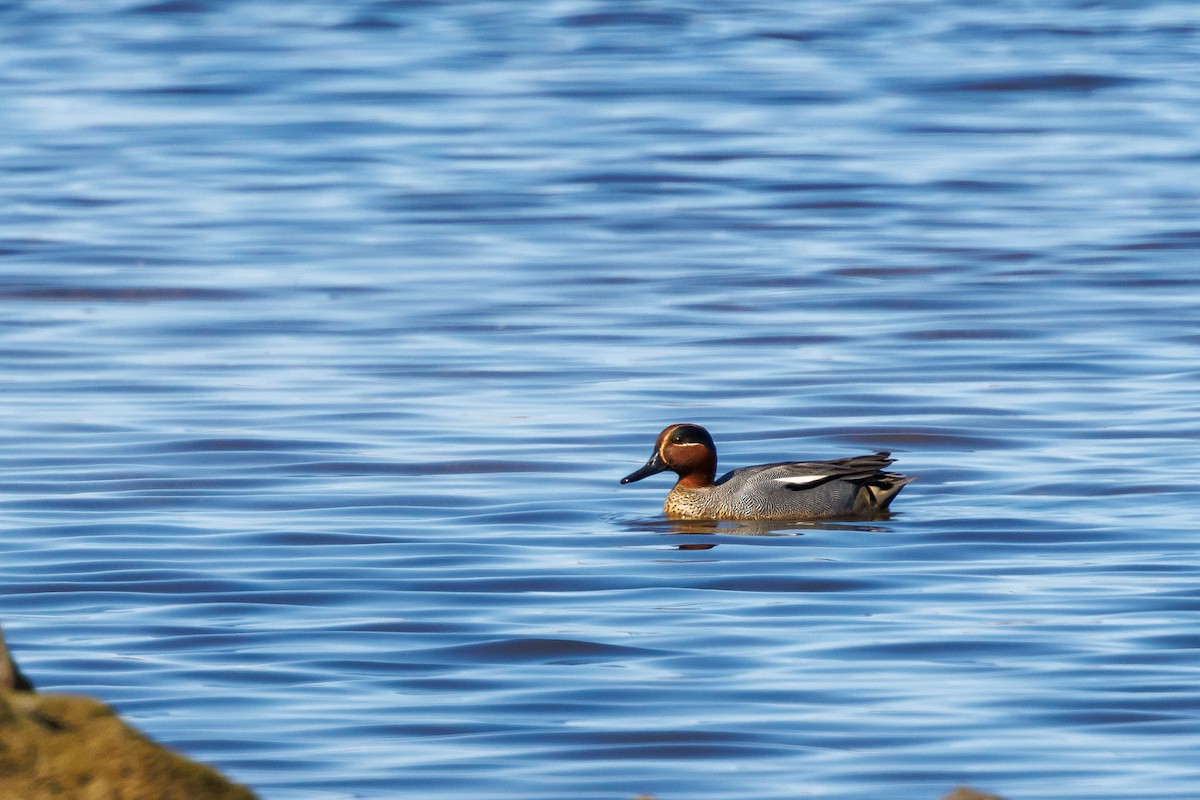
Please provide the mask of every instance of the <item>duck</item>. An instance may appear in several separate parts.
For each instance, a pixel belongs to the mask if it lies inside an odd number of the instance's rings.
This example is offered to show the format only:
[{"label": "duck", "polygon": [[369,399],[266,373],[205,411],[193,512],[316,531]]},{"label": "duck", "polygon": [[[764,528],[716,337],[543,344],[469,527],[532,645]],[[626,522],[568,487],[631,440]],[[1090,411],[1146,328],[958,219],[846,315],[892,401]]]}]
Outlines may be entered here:
[{"label": "duck", "polygon": [[652,455],[643,466],[620,480],[622,486],[671,469],[679,478],[665,499],[663,510],[668,518],[723,520],[807,520],[854,517],[863,518],[884,514],[903,487],[917,478],[885,471],[893,462],[888,451],[827,461],[781,462],[738,468],[716,478],[717,452],[712,436],[702,425],[681,422],[667,426],[657,437]]}]

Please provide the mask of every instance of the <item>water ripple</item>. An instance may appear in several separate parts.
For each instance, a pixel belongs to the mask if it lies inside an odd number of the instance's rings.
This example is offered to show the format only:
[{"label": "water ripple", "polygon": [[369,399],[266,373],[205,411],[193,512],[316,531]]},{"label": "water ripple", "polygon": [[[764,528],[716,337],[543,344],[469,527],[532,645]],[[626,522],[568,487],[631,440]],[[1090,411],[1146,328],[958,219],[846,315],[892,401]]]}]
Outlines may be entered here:
[{"label": "water ripple", "polygon": [[[1200,15],[1188,4],[807,4],[795,8],[398,2],[287,4],[170,0],[85,6],[0,4],[1,201],[0,417],[3,625],[23,668],[44,688],[97,695],[155,738],[216,765],[269,798],[394,797],[397,785],[432,798],[793,797],[926,799],[966,782],[1015,798],[1191,800],[1197,780],[1195,495],[1197,245],[1194,46]],[[703,422],[717,436],[722,467],[890,449],[914,482],[887,517],[862,523],[665,521],[666,476],[621,488],[665,423]]]}]

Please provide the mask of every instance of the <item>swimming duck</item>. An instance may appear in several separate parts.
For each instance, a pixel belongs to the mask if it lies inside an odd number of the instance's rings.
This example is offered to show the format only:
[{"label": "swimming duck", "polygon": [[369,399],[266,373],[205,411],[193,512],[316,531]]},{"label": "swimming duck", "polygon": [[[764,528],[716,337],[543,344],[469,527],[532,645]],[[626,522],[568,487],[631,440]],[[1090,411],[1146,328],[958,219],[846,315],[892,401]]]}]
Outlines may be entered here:
[{"label": "swimming duck", "polygon": [[902,488],[916,478],[882,470],[894,461],[884,452],[829,461],[772,463],[735,469],[715,480],[717,459],[716,450],[712,437],[704,427],[687,423],[670,425],[658,435],[653,454],[644,466],[619,481],[624,485],[670,469],[680,476],[664,502],[664,511],[670,519],[799,520],[871,515],[885,511]]}]

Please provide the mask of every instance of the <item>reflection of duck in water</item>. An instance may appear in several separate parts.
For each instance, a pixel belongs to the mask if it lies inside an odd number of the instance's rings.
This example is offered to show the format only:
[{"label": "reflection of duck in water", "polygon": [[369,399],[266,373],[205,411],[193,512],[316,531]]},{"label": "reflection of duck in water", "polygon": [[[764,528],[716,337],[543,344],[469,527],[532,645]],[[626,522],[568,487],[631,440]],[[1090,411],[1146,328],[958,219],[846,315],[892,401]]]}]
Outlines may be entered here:
[{"label": "reflection of duck in water", "polygon": [[840,517],[868,517],[885,511],[904,486],[916,478],[883,471],[892,461],[886,452],[829,461],[772,463],[736,469],[715,480],[717,459],[715,445],[707,429],[695,424],[674,424],[661,431],[656,441],[654,452],[644,466],[621,480],[623,485],[670,469],[680,476],[664,502],[666,516],[678,519],[770,520],[826,519]]}]

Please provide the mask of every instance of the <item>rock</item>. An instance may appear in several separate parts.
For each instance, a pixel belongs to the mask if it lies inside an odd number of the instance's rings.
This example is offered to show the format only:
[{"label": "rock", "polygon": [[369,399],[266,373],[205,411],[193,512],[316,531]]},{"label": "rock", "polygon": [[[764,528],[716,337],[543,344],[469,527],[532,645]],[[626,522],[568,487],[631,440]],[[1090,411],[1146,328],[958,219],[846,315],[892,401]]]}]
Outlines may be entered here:
[{"label": "rock", "polygon": [[34,687],[31,681],[22,674],[8,652],[2,629],[0,629],[0,690],[34,691]]},{"label": "rock", "polygon": [[1004,799],[996,795],[984,793],[967,786],[959,786],[944,797],[943,800],[1002,800]]},{"label": "rock", "polygon": [[87,697],[35,693],[8,654],[0,632],[0,800],[256,800],[249,790],[228,781],[213,769],[165,749],[121,721],[107,705]]}]

